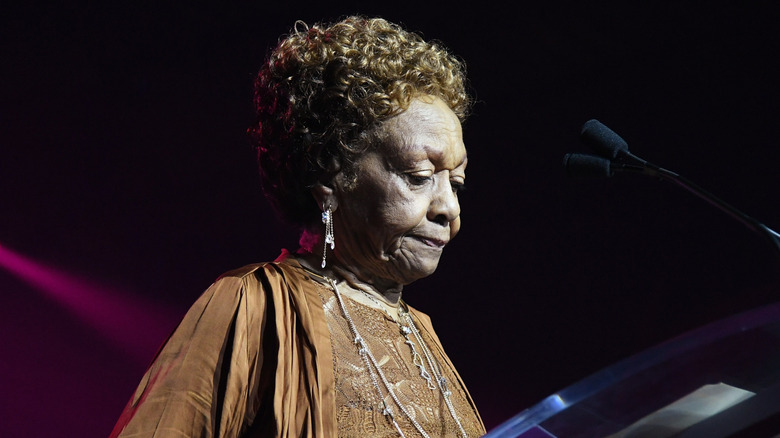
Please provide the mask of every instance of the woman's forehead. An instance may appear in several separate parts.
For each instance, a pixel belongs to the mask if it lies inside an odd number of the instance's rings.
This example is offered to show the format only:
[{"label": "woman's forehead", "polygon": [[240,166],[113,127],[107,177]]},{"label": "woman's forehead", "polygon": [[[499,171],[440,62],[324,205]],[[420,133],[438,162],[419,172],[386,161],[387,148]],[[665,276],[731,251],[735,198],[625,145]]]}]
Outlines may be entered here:
[{"label": "woman's forehead", "polygon": [[451,168],[457,168],[466,161],[466,150],[463,141],[460,122],[452,110],[440,99],[432,98],[433,100],[415,99],[407,110],[392,119],[387,121],[384,127],[387,131],[384,153],[391,155],[395,155],[402,159],[420,160],[427,159],[439,163],[444,167]]}]

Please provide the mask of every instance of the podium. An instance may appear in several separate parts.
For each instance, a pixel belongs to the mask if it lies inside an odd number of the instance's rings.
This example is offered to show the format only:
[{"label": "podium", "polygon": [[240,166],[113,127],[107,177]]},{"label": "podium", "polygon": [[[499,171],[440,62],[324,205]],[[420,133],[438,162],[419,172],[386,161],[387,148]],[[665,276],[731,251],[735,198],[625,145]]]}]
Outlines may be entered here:
[{"label": "podium", "polygon": [[780,436],[780,302],[724,319],[687,333],[608,367],[543,400],[536,405],[516,415],[487,433],[486,438],[646,438],[678,437],[683,438],[759,438]]}]

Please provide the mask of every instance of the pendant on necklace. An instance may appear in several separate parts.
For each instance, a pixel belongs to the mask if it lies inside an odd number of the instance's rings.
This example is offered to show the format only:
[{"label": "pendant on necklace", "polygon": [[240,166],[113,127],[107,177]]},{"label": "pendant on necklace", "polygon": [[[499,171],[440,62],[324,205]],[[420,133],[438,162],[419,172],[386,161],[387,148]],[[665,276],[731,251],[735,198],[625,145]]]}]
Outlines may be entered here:
[{"label": "pendant on necklace", "polygon": [[411,330],[408,326],[399,325],[401,332],[405,338],[405,343],[409,345],[411,349],[413,364],[419,369],[421,377],[426,380],[427,386],[430,390],[436,390],[436,387],[430,374],[426,369],[422,357],[417,350],[416,345],[409,337]]}]

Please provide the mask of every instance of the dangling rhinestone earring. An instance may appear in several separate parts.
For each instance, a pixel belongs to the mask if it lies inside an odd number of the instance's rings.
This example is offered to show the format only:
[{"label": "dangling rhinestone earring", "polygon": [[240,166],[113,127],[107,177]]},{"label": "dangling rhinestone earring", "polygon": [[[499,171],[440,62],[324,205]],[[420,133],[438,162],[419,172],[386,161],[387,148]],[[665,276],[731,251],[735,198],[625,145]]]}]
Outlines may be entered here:
[{"label": "dangling rhinestone earring", "polygon": [[323,248],[323,254],[322,259],[321,268],[325,268],[326,263],[327,248],[329,244],[331,250],[334,250],[335,246],[335,240],[333,232],[333,225],[332,210],[329,205],[326,210],[322,212],[322,221],[325,225],[325,238]]}]

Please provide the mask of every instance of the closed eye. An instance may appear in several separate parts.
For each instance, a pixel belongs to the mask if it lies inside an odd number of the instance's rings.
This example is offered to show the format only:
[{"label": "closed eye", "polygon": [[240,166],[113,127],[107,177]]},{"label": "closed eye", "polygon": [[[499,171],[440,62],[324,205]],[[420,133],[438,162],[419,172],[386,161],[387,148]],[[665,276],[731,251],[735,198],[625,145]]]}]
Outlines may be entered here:
[{"label": "closed eye", "polygon": [[424,185],[431,181],[432,181],[432,176],[425,175],[421,175],[409,174],[407,175],[409,180],[413,185],[420,186]]},{"label": "closed eye", "polygon": [[464,183],[462,183],[455,181],[451,181],[452,192],[457,194],[463,192],[466,188]]}]

